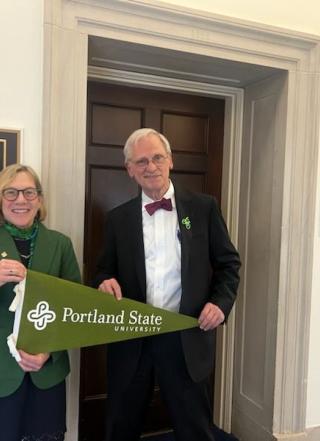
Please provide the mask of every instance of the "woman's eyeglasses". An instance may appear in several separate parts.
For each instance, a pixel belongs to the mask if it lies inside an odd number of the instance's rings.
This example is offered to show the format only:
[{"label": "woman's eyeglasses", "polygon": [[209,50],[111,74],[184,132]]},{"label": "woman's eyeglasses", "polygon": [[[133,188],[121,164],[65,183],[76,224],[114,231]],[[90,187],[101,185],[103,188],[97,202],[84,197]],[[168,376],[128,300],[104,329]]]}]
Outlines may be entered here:
[{"label": "woman's eyeglasses", "polygon": [[41,195],[41,191],[35,188],[29,188],[21,189],[11,188],[7,188],[3,190],[2,191],[2,197],[8,201],[15,201],[18,197],[20,192],[22,193],[24,197],[27,201],[31,201],[37,198],[40,193]]}]

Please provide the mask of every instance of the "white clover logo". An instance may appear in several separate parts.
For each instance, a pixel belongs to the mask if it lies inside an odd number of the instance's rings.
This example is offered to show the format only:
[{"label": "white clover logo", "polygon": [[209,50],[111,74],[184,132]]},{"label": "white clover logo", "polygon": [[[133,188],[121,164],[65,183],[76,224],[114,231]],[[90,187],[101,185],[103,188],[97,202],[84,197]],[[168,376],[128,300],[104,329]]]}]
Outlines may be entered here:
[{"label": "white clover logo", "polygon": [[40,331],[45,329],[47,325],[47,324],[52,322],[56,319],[56,315],[55,312],[49,309],[49,305],[46,301],[42,301],[37,304],[37,305],[35,309],[29,311],[27,317],[29,321],[34,323],[35,328]]}]

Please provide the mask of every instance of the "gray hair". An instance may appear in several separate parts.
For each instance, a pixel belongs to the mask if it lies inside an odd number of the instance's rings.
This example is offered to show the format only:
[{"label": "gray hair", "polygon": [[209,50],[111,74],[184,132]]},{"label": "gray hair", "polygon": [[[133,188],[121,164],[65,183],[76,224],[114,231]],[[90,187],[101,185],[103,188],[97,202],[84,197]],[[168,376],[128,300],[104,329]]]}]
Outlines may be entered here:
[{"label": "gray hair", "polygon": [[125,159],[125,163],[127,163],[131,158],[131,153],[132,149],[141,138],[143,138],[147,137],[151,135],[154,135],[158,137],[163,145],[167,153],[171,155],[172,154],[170,144],[166,137],[154,129],[150,128],[140,128],[142,129],[138,129],[131,134],[127,140],[124,147],[123,151]]}]

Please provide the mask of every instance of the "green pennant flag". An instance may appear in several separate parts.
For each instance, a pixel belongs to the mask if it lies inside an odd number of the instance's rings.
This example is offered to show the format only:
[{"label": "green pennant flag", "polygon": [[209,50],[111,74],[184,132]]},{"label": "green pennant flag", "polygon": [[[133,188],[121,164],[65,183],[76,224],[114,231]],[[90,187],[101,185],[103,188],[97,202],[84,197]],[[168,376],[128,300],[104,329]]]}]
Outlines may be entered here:
[{"label": "green pennant flag", "polygon": [[139,302],[124,298],[119,301],[111,295],[86,286],[33,271],[28,270],[26,280],[21,283],[17,290],[13,336],[16,343],[16,347],[30,353],[51,352],[66,349],[76,348],[160,334],[199,326],[196,318],[168,311]]}]

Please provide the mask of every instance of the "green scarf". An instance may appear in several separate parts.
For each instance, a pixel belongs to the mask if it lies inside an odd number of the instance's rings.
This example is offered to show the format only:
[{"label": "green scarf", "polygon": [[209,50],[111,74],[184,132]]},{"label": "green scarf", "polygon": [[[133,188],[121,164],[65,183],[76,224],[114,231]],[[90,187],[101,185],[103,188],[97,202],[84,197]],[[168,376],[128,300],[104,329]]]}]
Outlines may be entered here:
[{"label": "green scarf", "polygon": [[28,257],[28,267],[30,268],[33,255],[35,246],[36,238],[38,233],[39,227],[39,223],[37,219],[36,219],[31,227],[25,229],[19,228],[12,224],[6,221],[4,224],[4,227],[6,230],[12,237],[14,239],[26,240],[30,240],[30,251]]},{"label": "green scarf", "polygon": [[38,231],[39,226],[37,220],[35,220],[32,226],[28,228],[24,229],[19,228],[12,224],[6,221],[4,224],[5,229],[7,230],[12,237],[25,240],[29,240],[36,236]]}]

